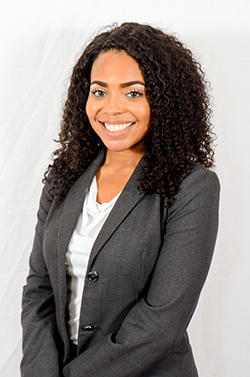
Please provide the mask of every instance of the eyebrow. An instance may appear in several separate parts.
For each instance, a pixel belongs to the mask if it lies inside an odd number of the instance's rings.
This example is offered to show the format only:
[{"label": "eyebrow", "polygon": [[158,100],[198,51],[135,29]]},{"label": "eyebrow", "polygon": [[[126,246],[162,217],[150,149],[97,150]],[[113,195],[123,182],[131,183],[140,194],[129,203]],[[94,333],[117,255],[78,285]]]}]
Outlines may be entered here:
[{"label": "eyebrow", "polygon": [[[144,86],[145,88],[146,84],[140,81],[131,81],[129,82],[128,82],[120,84],[121,87],[123,88],[134,85],[138,84]],[[108,87],[108,84],[104,82],[100,81],[93,81],[90,85],[96,84],[104,87]]]}]

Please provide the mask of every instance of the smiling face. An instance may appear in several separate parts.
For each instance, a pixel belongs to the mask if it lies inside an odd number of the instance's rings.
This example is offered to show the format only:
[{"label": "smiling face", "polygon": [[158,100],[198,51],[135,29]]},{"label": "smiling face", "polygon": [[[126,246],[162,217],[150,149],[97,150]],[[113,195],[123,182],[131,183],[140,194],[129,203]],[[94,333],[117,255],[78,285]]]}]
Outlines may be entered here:
[{"label": "smiling face", "polygon": [[148,131],[150,122],[150,106],[146,96],[146,92],[145,81],[141,70],[137,62],[124,51],[120,51],[110,50],[110,51],[102,53],[97,57],[92,66],[90,82],[90,90],[86,106],[86,112],[92,127],[101,139],[108,150],[116,152],[126,151],[128,150],[143,154],[145,137]]}]

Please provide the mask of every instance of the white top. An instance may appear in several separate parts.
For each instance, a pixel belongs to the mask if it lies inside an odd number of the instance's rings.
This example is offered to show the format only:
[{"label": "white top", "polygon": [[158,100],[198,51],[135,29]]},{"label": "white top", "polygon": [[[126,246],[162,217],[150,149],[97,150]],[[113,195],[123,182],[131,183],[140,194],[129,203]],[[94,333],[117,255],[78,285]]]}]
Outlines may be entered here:
[{"label": "white top", "polygon": [[75,344],[78,344],[78,340],[79,322],[81,303],[85,277],[90,253],[96,238],[113,207],[120,194],[120,193],[108,203],[99,204],[96,200],[98,188],[97,187],[96,177],[94,177],[89,190],[86,196],[81,214],[80,215],[75,229],[71,238],[66,256],[66,271],[68,278],[68,300],[69,318],[68,323],[71,341]]}]

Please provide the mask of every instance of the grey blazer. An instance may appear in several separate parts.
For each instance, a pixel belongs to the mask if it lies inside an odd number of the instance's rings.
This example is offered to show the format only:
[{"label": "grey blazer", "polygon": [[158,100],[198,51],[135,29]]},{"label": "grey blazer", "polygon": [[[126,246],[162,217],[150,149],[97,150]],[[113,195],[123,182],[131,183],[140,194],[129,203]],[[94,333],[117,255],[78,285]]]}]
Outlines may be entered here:
[{"label": "grey blazer", "polygon": [[100,232],[91,251],[82,299],[77,357],[69,362],[70,344],[67,326],[67,285],[65,269],[65,257],[70,239],[80,214],[86,193],[96,172],[104,157],[103,150],[72,187],[61,204],[48,203],[48,184],[44,187],[41,199],[33,248],[30,258],[30,271],[23,293],[22,323],[23,327],[23,358],[21,364],[22,377],[140,377],[196,377],[197,373],[186,331],[187,327],[195,308],[210,265],[217,233],[218,219],[219,183],[216,174],[198,165],[194,169],[182,182],[173,204],[167,211],[164,206],[164,201],[158,194],[140,194],[137,189],[143,163],[142,159],[122,192]]}]

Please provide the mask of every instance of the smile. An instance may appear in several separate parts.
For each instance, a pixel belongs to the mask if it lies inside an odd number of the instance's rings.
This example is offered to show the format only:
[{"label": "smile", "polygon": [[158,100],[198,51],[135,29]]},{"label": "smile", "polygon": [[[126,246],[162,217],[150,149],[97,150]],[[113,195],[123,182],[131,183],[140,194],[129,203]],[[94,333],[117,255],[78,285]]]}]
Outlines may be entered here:
[{"label": "smile", "polygon": [[104,122],[102,122],[102,123],[108,131],[112,132],[116,132],[119,131],[124,130],[130,127],[134,122],[132,122],[121,124],[107,124]]}]

